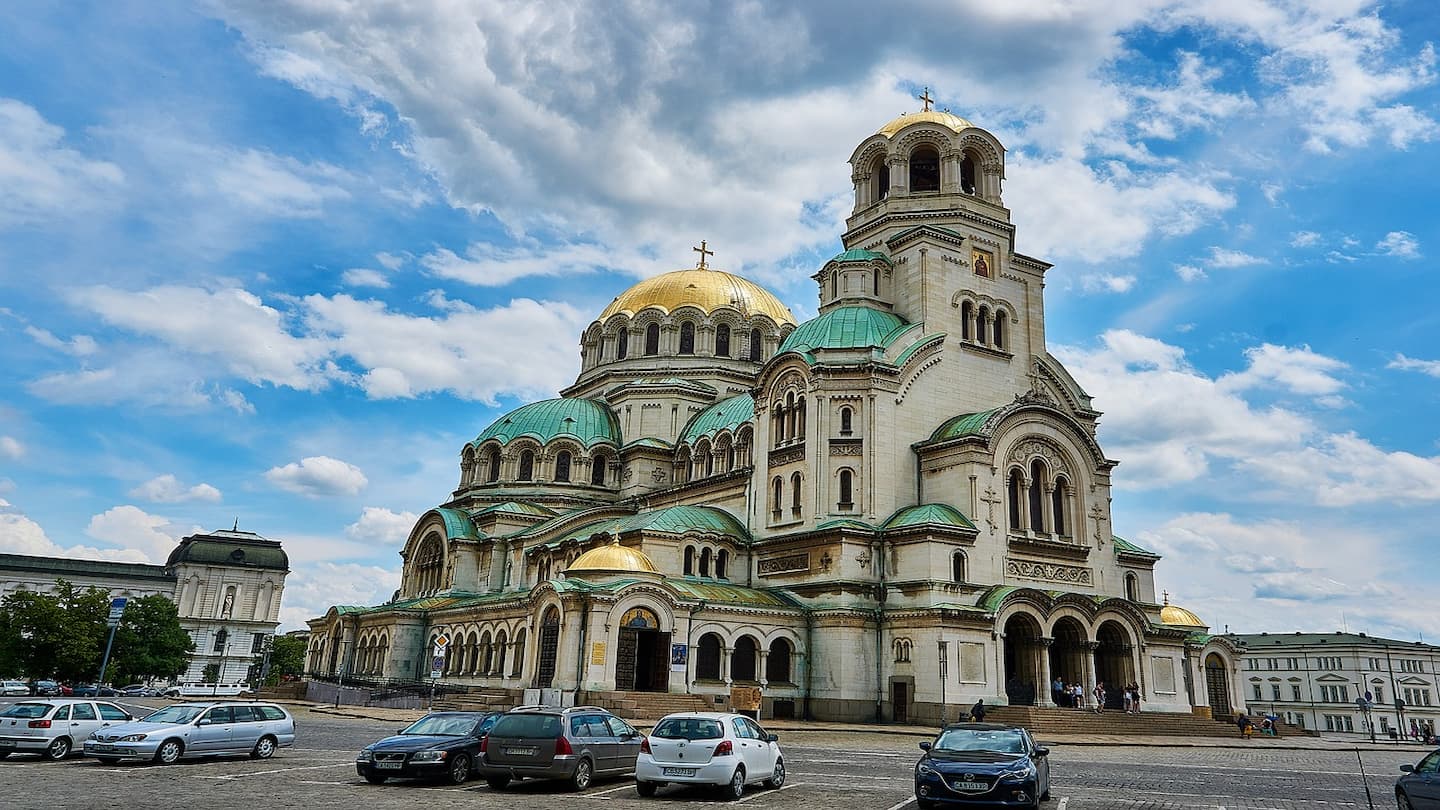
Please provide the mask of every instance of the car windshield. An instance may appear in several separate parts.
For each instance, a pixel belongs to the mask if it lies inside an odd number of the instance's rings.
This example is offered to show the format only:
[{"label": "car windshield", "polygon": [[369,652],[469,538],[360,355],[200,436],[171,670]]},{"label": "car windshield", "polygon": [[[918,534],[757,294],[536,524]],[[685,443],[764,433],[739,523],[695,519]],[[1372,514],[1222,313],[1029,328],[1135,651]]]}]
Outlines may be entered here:
[{"label": "car windshield", "polygon": [[968,729],[950,729],[943,732],[932,747],[935,751],[978,751],[1016,754],[1024,752],[1025,747],[1023,738],[1018,730],[1002,730],[988,731]]},{"label": "car windshield", "polygon": [[717,720],[702,718],[670,718],[662,721],[651,731],[651,736],[667,739],[702,740],[719,739],[723,737],[723,730],[721,725]]},{"label": "car windshield", "polygon": [[161,709],[142,718],[141,722],[172,724],[187,723],[192,721],[204,711],[205,706],[175,705]]},{"label": "car windshield", "polygon": [[43,717],[51,708],[50,704],[34,703],[17,703],[0,712],[0,717],[30,719]]},{"label": "car windshield", "polygon": [[560,736],[561,725],[559,716],[544,714],[515,714],[502,717],[491,730],[491,736],[498,738],[555,738]]},{"label": "car windshield", "polygon": [[401,735],[452,736],[464,736],[471,734],[476,724],[476,720],[471,717],[457,716],[431,715],[422,718],[402,731]]}]

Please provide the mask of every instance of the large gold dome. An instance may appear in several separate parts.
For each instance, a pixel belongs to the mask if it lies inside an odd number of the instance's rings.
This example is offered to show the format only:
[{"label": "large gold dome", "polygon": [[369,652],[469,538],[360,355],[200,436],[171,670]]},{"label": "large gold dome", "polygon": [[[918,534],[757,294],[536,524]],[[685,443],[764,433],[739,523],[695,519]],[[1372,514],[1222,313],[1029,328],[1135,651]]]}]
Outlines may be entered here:
[{"label": "large gold dome", "polygon": [[669,313],[686,306],[694,306],[709,315],[722,308],[732,308],[747,316],[764,313],[778,324],[796,324],[794,316],[773,294],[751,281],[724,271],[694,268],[669,272],[639,282],[615,298],[599,317],[602,322],[614,315],[622,313],[633,315],[646,308],[653,307]]},{"label": "large gold dome", "polygon": [[877,133],[888,138],[892,137],[902,129],[916,123],[933,123],[941,125],[950,129],[957,134],[974,126],[971,122],[947,111],[933,110],[921,111],[903,115],[893,120],[880,129]]},{"label": "large gold dome", "polygon": [[586,572],[607,573],[661,573],[648,556],[639,550],[620,545],[618,539],[613,542],[590,550],[580,555],[565,571],[567,575]]},{"label": "large gold dome", "polygon": [[1209,626],[1195,614],[1187,609],[1175,605],[1171,605],[1167,602],[1161,609],[1161,622],[1168,625],[1200,627]]}]

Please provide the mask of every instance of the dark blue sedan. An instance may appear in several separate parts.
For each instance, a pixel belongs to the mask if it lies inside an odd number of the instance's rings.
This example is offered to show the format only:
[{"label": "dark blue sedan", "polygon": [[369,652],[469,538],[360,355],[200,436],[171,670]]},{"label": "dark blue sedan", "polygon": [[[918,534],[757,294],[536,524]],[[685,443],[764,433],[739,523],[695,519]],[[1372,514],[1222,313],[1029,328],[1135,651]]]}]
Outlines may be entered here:
[{"label": "dark blue sedan", "polygon": [[381,784],[392,778],[413,778],[438,779],[460,785],[477,773],[474,766],[479,762],[481,742],[502,714],[498,712],[471,712],[453,711],[428,714],[395,735],[373,743],[360,752],[356,761],[357,774],[372,784]]},{"label": "dark blue sedan", "polygon": [[915,767],[914,787],[917,804],[921,810],[946,807],[982,806],[1038,808],[1050,794],[1050,778],[1047,748],[1037,745],[1025,728],[997,724],[969,723],[949,725],[932,741],[919,743],[924,754]]},{"label": "dark blue sedan", "polygon": [[1400,768],[1405,773],[1398,779],[1395,787],[1397,804],[1401,810],[1440,810],[1440,749],[1426,756],[1415,766],[1405,765]]}]

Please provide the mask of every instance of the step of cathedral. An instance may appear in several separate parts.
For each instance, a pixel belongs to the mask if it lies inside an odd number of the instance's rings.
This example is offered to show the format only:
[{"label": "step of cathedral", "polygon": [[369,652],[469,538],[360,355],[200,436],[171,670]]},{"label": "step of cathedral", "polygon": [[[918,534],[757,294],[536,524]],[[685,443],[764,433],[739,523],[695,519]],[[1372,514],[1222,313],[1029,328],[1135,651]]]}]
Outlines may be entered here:
[{"label": "step of cathedral", "polygon": [[673,713],[716,710],[711,699],[699,695],[645,692],[587,692],[585,703],[600,706],[627,720],[652,721]]},{"label": "step of cathedral", "polygon": [[[1235,725],[1184,713],[1150,712],[1130,715],[1116,709],[1098,713],[1073,709],[1012,706],[991,707],[986,716],[987,721],[1023,725],[1036,734],[1075,735],[1233,737],[1238,735]],[[1282,727],[1281,736],[1296,736],[1308,733],[1301,729]]]}]

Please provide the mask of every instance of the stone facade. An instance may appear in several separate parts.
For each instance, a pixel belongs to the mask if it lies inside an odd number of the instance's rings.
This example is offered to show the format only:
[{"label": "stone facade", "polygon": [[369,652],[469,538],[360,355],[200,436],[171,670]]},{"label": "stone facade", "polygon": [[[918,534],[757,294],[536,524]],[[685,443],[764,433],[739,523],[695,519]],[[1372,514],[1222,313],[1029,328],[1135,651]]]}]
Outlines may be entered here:
[{"label": "stone facade", "polygon": [[[735,685],[760,686],[769,710],[840,719],[937,719],[942,703],[1048,703],[1050,682],[1137,684],[1153,709],[1230,715],[1238,688],[1235,647],[1156,599],[1154,555],[1115,536],[1110,517],[1110,461],[1095,440],[1099,411],[1045,345],[1043,288],[1048,264],[1017,252],[1009,211],[1003,204],[1004,149],[991,134],[955,116],[929,110],[900,117],[860,144],[850,159],[856,200],[839,253],[815,272],[820,315],[799,325],[774,297],[736,276],[698,266],[649,279],[622,293],[581,337],[582,372],[560,399],[530,404],[497,421],[461,450],[460,485],[417,523],[403,551],[402,589],[384,606],[338,606],[312,622],[310,669],[321,675],[403,679],[427,676],[435,637],[452,639],[442,678],[489,685],[589,691],[646,690],[724,695]],[[614,545],[643,555],[618,568]],[[1217,676],[1229,686],[1212,694],[1204,684]]]}]

